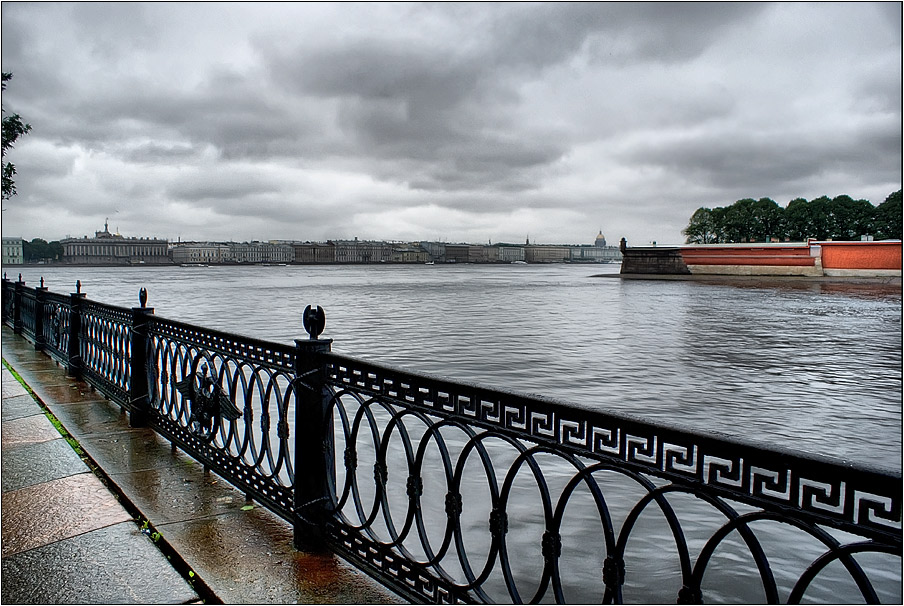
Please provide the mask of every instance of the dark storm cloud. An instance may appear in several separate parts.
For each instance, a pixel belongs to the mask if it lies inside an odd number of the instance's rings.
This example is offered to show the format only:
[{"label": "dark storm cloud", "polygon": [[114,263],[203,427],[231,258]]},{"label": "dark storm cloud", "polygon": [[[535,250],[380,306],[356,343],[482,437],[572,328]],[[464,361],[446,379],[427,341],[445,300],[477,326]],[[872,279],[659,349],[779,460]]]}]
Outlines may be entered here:
[{"label": "dark storm cloud", "polygon": [[900,134],[891,129],[894,125],[878,125],[852,133],[825,132],[807,137],[797,134],[784,136],[751,134],[747,132],[723,132],[665,142],[651,140],[626,153],[622,160],[625,164],[664,167],[677,174],[689,175],[702,184],[719,189],[756,192],[765,183],[780,190],[790,189],[808,180],[830,172],[840,172],[852,175],[865,182],[876,180],[900,170]]},{"label": "dark storm cloud", "polygon": [[[612,53],[623,39],[632,43],[618,51],[632,63],[654,60],[669,62],[698,55],[711,42],[713,29],[738,20],[762,8],[741,6],[718,12],[698,5],[628,6],[581,3],[479,7],[488,14],[478,21],[466,7],[437,8],[462,18],[469,27],[460,41],[436,45],[434,40],[388,40],[365,34],[359,39],[337,39],[334,46],[299,47],[278,50],[264,43],[273,83],[297,94],[338,100],[337,123],[355,146],[355,155],[401,160],[394,171],[382,162],[380,177],[406,182],[414,188],[431,191],[495,189],[512,193],[536,188],[544,175],[542,169],[557,162],[568,150],[568,132],[519,123],[517,109],[525,101],[518,89],[526,79],[538,78],[544,69],[570,60],[592,38],[597,41],[596,53]],[[706,111],[706,103],[692,106],[697,113]],[[616,43],[607,47],[601,40],[616,38]],[[414,7],[413,17],[425,9]]]},{"label": "dark storm cloud", "polygon": [[568,60],[579,51],[585,42],[590,41],[593,51],[592,60],[624,64],[643,62],[670,63],[691,59],[706,49],[724,28],[736,25],[764,10],[764,5],[755,3],[736,3],[714,7],[706,3],[657,2],[647,3],[570,3],[566,4],[538,3],[526,9],[500,7],[501,13],[494,21],[492,30],[495,54],[501,63],[541,68]]},{"label": "dark storm cloud", "polygon": [[253,175],[224,170],[212,180],[205,180],[201,178],[191,177],[176,180],[171,186],[166,188],[166,193],[174,199],[180,201],[187,201],[195,203],[209,203],[213,201],[226,203],[237,200],[242,200],[263,194],[276,193],[281,190],[270,183]]},{"label": "dark storm cloud", "polygon": [[[64,206],[65,228],[92,232],[108,213],[121,218],[123,231],[203,237],[435,237],[459,240],[522,240],[525,233],[547,232],[549,241],[590,241],[598,226],[611,238],[675,240],[702,198],[722,205],[745,196],[838,194],[883,199],[901,178],[901,5],[826,3],[372,3],[356,4],[304,3],[4,3],[3,8],[3,70],[15,73],[3,107],[21,113],[35,128],[14,150],[20,195],[4,214],[4,231],[26,234],[55,224],[52,209]],[[20,209],[42,208],[40,217]]]},{"label": "dark storm cloud", "polygon": [[198,158],[199,152],[193,148],[187,145],[171,145],[148,142],[139,145],[133,148],[122,151],[122,158],[127,162],[141,164],[158,164],[178,162],[186,162]]},{"label": "dark storm cloud", "polygon": [[[318,49],[305,53],[294,51],[271,58],[272,80],[298,94],[336,100],[336,123],[354,155],[406,161],[394,178],[419,182],[417,187],[427,189],[461,188],[467,186],[469,173],[475,177],[473,188],[492,187],[494,179],[487,178],[491,169],[500,183],[510,182],[509,172],[555,161],[564,151],[562,146],[543,133],[524,131],[516,138],[510,134],[516,127],[508,113],[519,103],[519,96],[494,79],[483,57],[457,57],[450,51],[372,40],[368,40],[333,49]],[[452,179],[441,176],[449,170],[463,171]],[[481,168],[475,167],[475,161],[485,163]],[[407,174],[414,167],[417,174]]]}]

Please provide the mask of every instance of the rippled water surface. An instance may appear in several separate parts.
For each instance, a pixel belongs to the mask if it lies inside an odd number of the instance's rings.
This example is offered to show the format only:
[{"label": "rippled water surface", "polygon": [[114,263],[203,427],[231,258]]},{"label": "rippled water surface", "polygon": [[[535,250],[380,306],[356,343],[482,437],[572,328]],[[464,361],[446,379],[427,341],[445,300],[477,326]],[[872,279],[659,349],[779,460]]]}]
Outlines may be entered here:
[{"label": "rippled water surface", "polygon": [[[137,305],[139,288],[148,288],[150,304],[159,316],[287,344],[305,337],[300,315],[307,304],[323,306],[327,317],[326,332],[336,352],[406,369],[515,391],[540,394],[588,408],[621,412],[666,424],[893,469],[901,468],[902,300],[900,286],[776,281],[715,282],[621,280],[616,266],[548,265],[422,265],[414,266],[324,266],[172,268],[24,268],[24,279],[33,287],[43,274],[52,292],[71,292],[79,278],[89,299],[129,307]],[[675,540],[665,518],[652,508],[641,516],[626,545],[626,602],[673,603],[682,583]],[[568,497],[561,528],[563,592],[570,602],[593,603],[602,599],[603,527],[597,505],[583,486]],[[543,568],[541,541],[546,524],[537,483],[527,471],[515,477],[507,504],[508,530],[505,539],[513,581],[524,600],[536,591]],[[728,537],[715,553],[704,580],[704,599],[710,603],[753,603],[766,599],[750,551],[738,537]],[[757,523],[756,534],[767,553],[784,601],[804,569],[825,551],[811,536],[782,524]],[[487,521],[492,507],[488,473],[474,457],[466,462],[460,493],[466,496],[458,522],[469,561],[480,568],[491,547]],[[693,558],[724,521],[722,515],[690,495],[672,495]],[[622,529],[628,513],[647,491],[611,468],[593,474],[605,497],[613,529]],[[425,473],[419,506],[432,548],[441,543],[446,524],[445,498],[449,490],[443,473]],[[395,524],[402,522],[408,509],[406,455],[398,439],[389,439],[386,460],[401,466],[387,473],[387,507]],[[863,555],[882,601],[901,602],[900,558]],[[862,600],[849,574],[823,577],[808,590],[807,599],[830,603]],[[358,488],[365,504],[376,499],[375,485],[367,480],[377,455],[364,430],[355,443],[360,470]],[[537,458],[554,503],[576,471],[559,459]],[[515,454],[504,442],[487,440],[495,482],[500,486]],[[512,602],[496,561],[494,571],[482,587],[494,601]],[[454,556],[442,561],[445,573],[463,583],[466,577]],[[428,559],[414,532],[403,544],[415,558]],[[424,469],[443,469],[436,450],[428,450]],[[388,542],[390,532],[381,517],[370,529]],[[415,423],[406,429],[417,444],[424,430]],[[466,440],[451,435],[447,443],[455,453]],[[337,464],[340,487],[348,470]],[[355,520],[353,506],[341,510]]]},{"label": "rippled water surface", "polygon": [[20,270],[29,286],[35,286],[43,275],[51,292],[72,292],[77,278],[90,299],[123,306],[136,306],[138,289],[144,286],[159,316],[283,343],[305,337],[300,313],[308,303],[324,307],[328,321],[324,336],[334,339],[333,351],[407,369],[570,401],[581,407],[619,411],[665,423],[896,469],[901,468],[902,346],[902,300],[900,287],[779,282],[707,283],[684,281],[631,281],[593,275],[618,272],[618,265],[463,265],[322,266],[167,268],[81,268],[27,267]]}]

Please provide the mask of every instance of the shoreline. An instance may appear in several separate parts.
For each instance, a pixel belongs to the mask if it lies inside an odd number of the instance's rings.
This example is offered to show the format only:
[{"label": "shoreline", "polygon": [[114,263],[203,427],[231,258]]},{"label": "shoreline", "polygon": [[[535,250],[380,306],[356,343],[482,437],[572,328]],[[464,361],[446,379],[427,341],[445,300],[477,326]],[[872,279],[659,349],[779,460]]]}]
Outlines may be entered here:
[{"label": "shoreline", "polygon": [[618,274],[596,274],[589,277],[596,278],[618,278],[630,280],[657,280],[711,282],[716,283],[750,282],[803,283],[827,283],[850,284],[887,285],[902,286],[902,276],[792,276],[770,275],[739,275],[715,274]]}]

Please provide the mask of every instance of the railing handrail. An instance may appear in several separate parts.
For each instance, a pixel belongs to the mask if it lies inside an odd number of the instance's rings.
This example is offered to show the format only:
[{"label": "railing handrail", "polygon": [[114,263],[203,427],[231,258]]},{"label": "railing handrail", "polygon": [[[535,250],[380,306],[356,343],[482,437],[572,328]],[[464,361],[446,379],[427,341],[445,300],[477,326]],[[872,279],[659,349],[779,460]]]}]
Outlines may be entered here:
[{"label": "railing handrail", "polygon": [[149,320],[149,326],[151,330],[159,330],[158,327],[170,327],[182,330],[188,333],[196,332],[204,334],[214,339],[206,339],[198,338],[193,341],[196,345],[208,347],[220,353],[229,354],[234,354],[235,351],[222,345],[223,343],[239,341],[243,344],[264,352],[273,352],[284,358],[293,355],[294,348],[288,345],[215,329],[211,329],[188,323],[171,319],[154,314]]}]

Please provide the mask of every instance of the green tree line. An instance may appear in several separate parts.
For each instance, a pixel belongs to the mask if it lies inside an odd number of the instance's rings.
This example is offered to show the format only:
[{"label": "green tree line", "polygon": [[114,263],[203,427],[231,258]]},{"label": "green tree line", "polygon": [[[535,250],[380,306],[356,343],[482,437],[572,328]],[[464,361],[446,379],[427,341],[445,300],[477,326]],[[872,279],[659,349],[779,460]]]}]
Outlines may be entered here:
[{"label": "green tree line", "polygon": [[54,241],[48,242],[40,238],[35,238],[31,242],[23,241],[23,258],[26,263],[33,262],[53,262],[62,260],[64,249],[59,241]]},{"label": "green tree line", "polygon": [[692,215],[686,228],[682,231],[688,244],[728,243],[780,241],[806,241],[809,237],[821,240],[858,240],[866,234],[877,240],[902,238],[902,190],[891,193],[877,208],[865,199],[855,200],[846,194],[831,198],[824,196],[808,201],[802,197],[791,200],[785,209],[769,198],[739,200],[729,206],[713,208],[698,208]]}]

